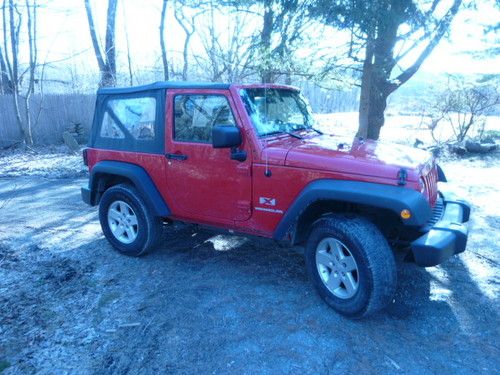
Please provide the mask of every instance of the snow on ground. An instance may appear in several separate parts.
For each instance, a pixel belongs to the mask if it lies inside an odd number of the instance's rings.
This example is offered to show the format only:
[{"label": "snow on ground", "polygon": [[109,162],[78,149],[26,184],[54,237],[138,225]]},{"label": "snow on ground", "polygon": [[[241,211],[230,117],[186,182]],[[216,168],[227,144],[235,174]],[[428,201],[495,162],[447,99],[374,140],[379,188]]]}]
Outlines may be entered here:
[{"label": "snow on ground", "polygon": [[500,252],[500,215],[500,158],[498,153],[489,156],[450,160],[443,163],[443,167],[450,182],[451,187],[456,194],[472,204],[472,220],[469,226],[470,234],[469,241],[476,244],[478,250],[475,255],[468,251],[461,256],[462,261],[469,271],[477,276],[475,281],[483,292],[484,296],[498,301],[500,294]]},{"label": "snow on ground", "polygon": [[0,151],[0,177],[39,176],[49,178],[61,178],[82,177],[87,175],[87,168],[83,165],[81,152],[71,154],[65,146],[40,147],[29,150],[16,149]]},{"label": "snow on ground", "polygon": [[[381,130],[380,139],[385,141],[398,143],[413,146],[417,138],[421,141],[428,147],[434,143],[430,132],[426,124],[429,120],[420,116],[410,115],[402,115],[386,114],[385,124]],[[356,134],[358,123],[358,112],[338,112],[340,113],[320,114],[316,114],[315,117],[321,130],[327,133],[346,136]],[[435,130],[435,135],[438,140],[442,142],[449,140],[453,138],[453,133],[451,127],[445,125],[441,125]],[[488,116],[486,119],[485,131],[495,131],[500,132],[500,116]]]}]

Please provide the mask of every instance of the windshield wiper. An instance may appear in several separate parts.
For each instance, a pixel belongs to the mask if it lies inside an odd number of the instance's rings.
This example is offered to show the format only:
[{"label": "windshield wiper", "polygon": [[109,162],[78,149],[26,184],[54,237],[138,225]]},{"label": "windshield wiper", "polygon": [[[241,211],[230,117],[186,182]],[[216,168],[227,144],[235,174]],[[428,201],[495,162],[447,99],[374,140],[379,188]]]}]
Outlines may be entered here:
[{"label": "windshield wiper", "polygon": [[285,131],[275,131],[267,133],[266,133],[261,136],[265,136],[279,134],[286,134],[294,138],[298,139],[302,139],[304,138],[300,136],[291,132]]},{"label": "windshield wiper", "polygon": [[309,129],[314,131],[320,135],[324,135],[325,134],[321,131],[311,126],[302,126],[299,128],[294,129],[297,130],[309,130]]},{"label": "windshield wiper", "polygon": [[321,131],[313,127],[309,127],[309,129],[311,129],[320,135],[324,135],[325,134]]},{"label": "windshield wiper", "polygon": [[304,138],[300,136],[291,132],[285,131],[282,132],[285,133],[297,139],[302,139]]}]

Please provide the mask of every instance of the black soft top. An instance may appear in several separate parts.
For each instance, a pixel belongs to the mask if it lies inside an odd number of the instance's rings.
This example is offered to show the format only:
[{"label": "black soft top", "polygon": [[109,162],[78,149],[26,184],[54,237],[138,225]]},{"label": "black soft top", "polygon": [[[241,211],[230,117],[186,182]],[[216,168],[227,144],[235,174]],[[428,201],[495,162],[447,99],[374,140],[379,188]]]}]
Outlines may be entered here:
[{"label": "black soft top", "polygon": [[229,89],[230,84],[226,83],[199,82],[179,81],[160,81],[149,84],[140,86],[126,87],[107,87],[98,89],[97,94],[102,94],[106,95],[113,94],[123,94],[140,92],[145,91],[165,89],[173,89],[177,88],[182,89]]}]

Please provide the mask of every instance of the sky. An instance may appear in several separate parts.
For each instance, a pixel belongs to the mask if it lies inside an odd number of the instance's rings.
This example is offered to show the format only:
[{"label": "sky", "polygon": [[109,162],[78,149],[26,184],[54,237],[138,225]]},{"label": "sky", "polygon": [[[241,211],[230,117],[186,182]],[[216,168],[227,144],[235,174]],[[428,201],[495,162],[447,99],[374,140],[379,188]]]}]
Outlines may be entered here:
[{"label": "sky", "polygon": [[453,23],[449,38],[441,42],[436,48],[427,60],[422,68],[425,71],[437,73],[483,73],[500,74],[500,56],[494,56],[487,58],[476,59],[466,52],[480,51],[495,45],[499,48],[500,40],[500,34],[496,35],[492,33],[487,36],[484,33],[484,25],[491,25],[500,22],[500,12],[492,6],[490,1],[478,0],[478,10],[464,10],[457,15]]},{"label": "sky", "polygon": [[[73,65],[76,70],[97,71],[97,65],[91,43],[83,0],[38,0],[43,6],[39,13],[39,55],[41,61],[57,61],[64,65]],[[478,1],[478,9],[463,11],[456,17],[448,39],[441,42],[422,67],[422,71],[434,73],[487,73],[500,74],[500,56],[493,56],[489,58],[475,59],[465,52],[483,49],[493,44],[495,35],[491,35],[486,40],[483,32],[484,24],[491,24],[500,20],[500,12],[493,7],[489,1]],[[119,0],[117,26],[118,63],[125,71],[126,37],[128,35],[128,44],[133,57],[135,70],[150,69],[159,62],[159,24],[161,5],[161,0]],[[166,38],[171,56],[179,58],[184,36],[170,9],[166,26]],[[91,1],[98,29],[104,34],[107,1]],[[231,25],[231,18],[222,16],[217,18],[220,38],[227,38],[227,31]],[[192,42],[192,52],[201,54],[201,44],[199,38],[195,36]]]}]

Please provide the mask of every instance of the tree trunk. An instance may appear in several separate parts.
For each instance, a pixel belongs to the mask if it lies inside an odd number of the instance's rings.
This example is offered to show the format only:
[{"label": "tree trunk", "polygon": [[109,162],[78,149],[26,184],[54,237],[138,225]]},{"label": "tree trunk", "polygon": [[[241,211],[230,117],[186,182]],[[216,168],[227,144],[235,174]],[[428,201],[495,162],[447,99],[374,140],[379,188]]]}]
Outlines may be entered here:
[{"label": "tree trunk", "polygon": [[[18,25],[15,24],[15,16],[14,11],[16,7],[13,0],[9,0],[9,26],[11,54],[12,59],[11,68],[11,80],[14,88],[14,92],[19,93],[19,37],[20,25],[21,24],[20,19]],[[4,5],[5,8],[5,2]]]},{"label": "tree trunk", "polygon": [[174,17],[177,21],[185,33],[185,37],[183,49],[183,61],[182,80],[186,81],[188,77],[189,61],[189,48],[190,40],[195,31],[195,19],[199,13],[194,15],[190,17],[185,15],[183,9],[182,5],[180,6],[176,3],[174,3]]},{"label": "tree trunk", "polygon": [[383,69],[375,64],[370,64],[365,62],[363,69],[362,83],[361,87],[359,109],[359,126],[357,136],[377,140],[379,137],[381,129],[385,122],[385,118],[384,113],[387,106],[387,100],[390,93],[387,89],[387,81],[383,73],[379,70]]},{"label": "tree trunk", "polygon": [[359,108],[359,126],[357,134],[358,137],[367,138],[377,140],[379,137],[381,129],[385,122],[385,118],[384,113],[387,106],[387,100],[390,93],[386,88],[386,81],[384,77],[380,77],[381,73],[376,64],[370,64],[365,61],[363,69]]},{"label": "tree trunk", "polygon": [[260,67],[261,83],[271,83],[275,80],[272,73],[271,50],[271,41],[273,28],[274,18],[274,13],[272,7],[272,0],[264,0],[264,6],[263,27],[261,33],[260,50],[261,58]]},{"label": "tree trunk", "polygon": [[4,95],[7,94],[12,94],[13,92],[13,85],[10,79],[9,80],[9,76],[5,60],[2,53],[2,49],[0,47],[0,94]]},{"label": "tree trunk", "polygon": [[161,9],[160,31],[159,29],[160,35],[160,43],[162,58],[164,78],[165,82],[169,80],[169,78],[167,52],[165,41],[164,32],[166,15],[167,11],[167,6],[168,0],[163,0],[162,11]]},{"label": "tree trunk", "polygon": [[108,4],[107,15],[107,21],[105,41],[105,48],[106,62],[105,69],[101,76],[101,87],[106,86],[116,86],[116,60],[115,37],[115,31],[117,0],[109,0]]},{"label": "tree trunk", "polygon": [[[20,21],[16,26],[16,21],[14,11],[16,6],[12,0],[9,0],[8,8],[9,12],[9,25],[7,30],[5,9],[6,3],[4,0],[3,17],[4,32],[10,34],[10,45],[12,60],[12,62],[7,61],[11,76],[11,80],[13,87],[13,103],[15,111],[17,124],[18,124],[19,130],[24,140],[26,141],[26,133],[23,124],[23,120],[21,112],[19,97],[20,92],[19,87],[19,61],[18,57],[19,47],[19,41]],[[4,39],[5,47],[7,49],[7,43]],[[6,59],[8,55],[6,51]]]},{"label": "tree trunk", "polygon": [[375,84],[376,85],[372,85],[372,89],[370,95],[370,108],[367,116],[369,125],[368,127],[366,136],[367,138],[377,140],[379,137],[381,129],[385,122],[385,118],[384,113],[387,105],[387,101],[388,95],[381,91],[379,86]]},{"label": "tree trunk", "polygon": [[368,39],[366,49],[365,58],[363,63],[360,95],[359,104],[359,125],[357,135],[358,137],[367,138],[369,126],[369,117],[371,101],[372,78],[373,74],[373,43]]},{"label": "tree trunk", "polygon": [[189,64],[188,51],[189,53],[189,44],[191,36],[190,32],[189,34],[186,35],[186,36],[183,49],[183,62],[182,79],[183,81],[187,81]]},{"label": "tree trunk", "polygon": [[389,19],[383,19],[378,22],[374,39],[368,37],[366,44],[366,56],[363,64],[359,114],[360,123],[359,125],[358,136],[365,137],[371,139],[378,139],[380,134],[381,129],[385,122],[384,113],[387,106],[387,99],[390,94],[390,76],[396,62],[393,57],[394,47],[397,41],[397,33],[400,22],[399,18],[402,10],[398,8],[398,2],[393,8],[393,16]]},{"label": "tree trunk", "polygon": [[133,76],[132,59],[130,50],[130,46],[129,42],[128,33],[125,25],[125,35],[127,51],[127,62],[129,77],[129,85],[132,86],[133,86]]},{"label": "tree trunk", "polygon": [[85,7],[87,16],[92,43],[99,68],[101,77],[100,78],[99,87],[112,86],[116,85],[116,64],[115,41],[115,26],[116,14],[117,0],[109,0],[108,4],[104,57],[99,46],[99,45],[92,12],[89,0],[84,0]]},{"label": "tree trunk", "polygon": [[93,16],[89,0],[84,0],[85,7],[89,26],[89,30],[94,51],[98,64],[100,70],[101,72],[104,68],[105,63],[100,49],[96,31],[94,23]]},{"label": "tree trunk", "polygon": [[[125,36],[127,59],[127,63],[129,79],[129,85],[133,87],[134,81],[134,76],[133,72],[132,59],[130,45],[127,22],[126,24],[126,21],[123,26],[124,36]],[[125,20],[129,19],[127,18],[126,9],[124,5],[121,7],[122,11],[122,16],[124,20]]]},{"label": "tree trunk", "polygon": [[385,122],[384,113],[389,95],[410,79],[419,69],[421,65],[433,50],[449,27],[450,23],[460,6],[462,0],[454,0],[453,4],[434,30],[434,35],[412,65],[399,74],[395,79],[391,79],[391,74],[397,62],[394,56],[394,49],[398,40],[398,29],[405,18],[406,4],[398,0],[393,0],[389,8],[391,13],[375,21],[373,29],[366,41],[366,55],[363,63],[359,109],[359,121],[358,136],[374,139],[378,139],[381,129]]},{"label": "tree trunk", "polygon": [[[36,20],[37,22],[36,0],[33,0],[33,5],[30,4],[29,0],[26,0],[27,21],[29,53],[29,75],[28,88],[25,96],[24,97],[24,104],[26,124],[25,141],[27,145],[33,145],[33,126],[31,114],[30,98],[32,93],[34,93],[35,75],[37,60],[37,47],[36,42],[37,35],[36,33],[37,29]],[[34,8],[30,11],[31,6]]]}]

